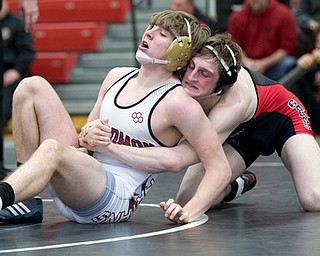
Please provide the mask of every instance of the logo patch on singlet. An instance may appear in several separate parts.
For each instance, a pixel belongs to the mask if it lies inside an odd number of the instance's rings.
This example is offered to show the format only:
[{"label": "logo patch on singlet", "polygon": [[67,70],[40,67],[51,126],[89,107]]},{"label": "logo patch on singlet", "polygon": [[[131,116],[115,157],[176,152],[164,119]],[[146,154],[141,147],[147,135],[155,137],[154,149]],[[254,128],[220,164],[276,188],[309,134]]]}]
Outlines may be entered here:
[{"label": "logo patch on singlet", "polygon": [[132,114],[132,118],[134,123],[142,123],[144,119],[141,112],[133,112]]},{"label": "logo patch on singlet", "polygon": [[304,125],[306,129],[310,130],[312,129],[310,124],[309,119],[306,113],[305,112],[304,108],[297,102],[293,99],[292,99],[288,101],[288,106],[292,109],[296,109],[296,110],[301,118]]},{"label": "logo patch on singlet", "polygon": [[151,143],[139,140],[132,137],[117,129],[112,127],[111,129],[112,137],[111,135],[112,142],[118,144],[122,145],[126,145],[134,147],[151,147],[155,146]]}]

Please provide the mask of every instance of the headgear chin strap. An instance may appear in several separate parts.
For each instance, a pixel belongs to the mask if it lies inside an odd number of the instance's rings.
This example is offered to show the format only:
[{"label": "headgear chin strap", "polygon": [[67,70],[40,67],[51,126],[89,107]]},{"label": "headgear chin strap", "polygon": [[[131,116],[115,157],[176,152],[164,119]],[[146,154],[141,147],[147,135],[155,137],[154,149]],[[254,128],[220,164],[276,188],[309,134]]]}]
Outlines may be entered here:
[{"label": "headgear chin strap", "polygon": [[144,52],[138,49],[135,56],[137,61],[141,64],[144,65],[153,63],[158,64],[162,64],[164,65],[172,63],[170,62],[172,61],[159,59],[153,58],[152,58]]},{"label": "headgear chin strap", "polygon": [[221,95],[227,87],[231,87],[236,81],[238,76],[236,59],[234,53],[231,48],[227,45],[225,45],[231,56],[233,60],[233,64],[229,67],[226,62],[221,57],[215,49],[210,45],[205,45],[205,47],[209,49],[215,56],[219,61],[223,67],[223,71],[218,81],[215,89],[214,94],[219,95]]},{"label": "headgear chin strap", "polygon": [[[139,60],[149,63],[154,63],[163,64],[165,69],[171,72],[179,70],[186,66],[191,58],[192,52],[192,44],[191,29],[189,21],[185,17],[184,19],[186,22],[188,29],[188,36],[182,36],[176,35],[176,39],[171,43],[161,60],[159,59],[154,59],[150,57],[144,53],[142,54],[137,51],[136,56],[137,60],[142,64],[144,63]],[[146,31],[147,31],[151,28],[149,26]],[[142,38],[146,37],[145,36],[145,32]]]}]

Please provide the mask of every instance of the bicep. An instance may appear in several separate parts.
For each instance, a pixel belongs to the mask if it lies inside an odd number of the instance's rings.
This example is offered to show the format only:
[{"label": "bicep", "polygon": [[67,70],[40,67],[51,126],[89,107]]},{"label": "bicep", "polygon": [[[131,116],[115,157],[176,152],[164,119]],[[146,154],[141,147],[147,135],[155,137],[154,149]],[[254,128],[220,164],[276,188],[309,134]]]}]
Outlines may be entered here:
[{"label": "bicep", "polygon": [[103,97],[104,97],[105,91],[103,84],[100,89],[98,97],[94,105],[92,110],[91,110],[89,115],[88,118],[87,122],[89,122],[98,119],[100,116],[100,109]]},{"label": "bicep", "polygon": [[177,127],[194,150],[200,159],[200,161],[204,163],[209,162],[211,158],[218,146],[219,148],[220,141],[214,127],[209,120],[198,103],[196,102],[190,102],[184,105],[183,108],[184,113],[188,112],[188,115],[185,114],[176,116],[175,121]]}]

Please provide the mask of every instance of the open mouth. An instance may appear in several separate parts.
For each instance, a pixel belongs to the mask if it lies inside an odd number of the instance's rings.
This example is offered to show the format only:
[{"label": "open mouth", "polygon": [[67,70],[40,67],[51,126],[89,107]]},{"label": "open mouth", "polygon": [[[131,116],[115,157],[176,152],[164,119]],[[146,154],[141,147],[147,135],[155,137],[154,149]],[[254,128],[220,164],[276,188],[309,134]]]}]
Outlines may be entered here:
[{"label": "open mouth", "polygon": [[148,49],[149,47],[147,42],[146,41],[142,41],[141,46],[144,48]]}]

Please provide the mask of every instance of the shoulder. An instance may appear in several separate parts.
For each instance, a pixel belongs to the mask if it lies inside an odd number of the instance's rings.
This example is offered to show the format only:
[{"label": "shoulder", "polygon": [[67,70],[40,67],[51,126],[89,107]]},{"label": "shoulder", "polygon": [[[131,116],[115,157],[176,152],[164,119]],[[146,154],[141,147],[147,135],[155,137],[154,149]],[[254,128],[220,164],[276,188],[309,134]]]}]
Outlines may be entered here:
[{"label": "shoulder", "polygon": [[230,88],[223,94],[219,100],[212,108],[208,115],[209,119],[215,126],[221,140],[224,141],[238,125],[248,120],[249,120],[252,115],[249,114],[254,112],[249,101],[251,97],[249,97],[243,93],[244,91],[245,84],[239,81],[239,78],[236,83]]},{"label": "shoulder", "polygon": [[203,110],[202,109],[199,103],[194,99],[189,96],[183,88],[182,86],[177,86],[172,90],[168,93],[168,97],[165,97],[163,103],[167,110],[168,111],[172,112],[173,115],[180,113],[178,112],[183,112],[183,113],[188,115],[194,113],[188,113],[189,110],[193,109],[193,111],[199,110]]},{"label": "shoulder", "polygon": [[236,115],[242,116],[244,120],[255,111],[257,100],[257,96],[255,86],[251,77],[248,71],[242,68],[241,69],[236,82],[226,93],[223,97],[224,97],[221,105],[226,109]]},{"label": "shoulder", "polygon": [[247,106],[247,100],[248,98],[244,96],[243,89],[243,83],[237,81],[235,85],[228,90],[221,98],[216,105],[216,107],[221,108],[222,108],[226,111],[234,113],[235,115],[239,115],[239,114],[244,112]]},{"label": "shoulder", "polygon": [[280,2],[274,2],[274,6],[273,10],[275,11],[271,12],[276,16],[276,15],[280,15],[283,19],[283,14],[285,17],[289,17],[291,19],[295,19],[295,16],[293,12],[289,9],[289,7],[284,4]]},{"label": "shoulder", "polygon": [[110,70],[104,79],[104,80],[100,89],[100,92],[104,93],[110,86],[116,82],[121,78],[127,74],[135,70],[137,70],[137,68],[127,67],[117,67]]},{"label": "shoulder", "polygon": [[112,69],[111,69],[106,76],[104,82],[109,82],[113,83],[119,79],[123,76],[135,70],[137,70],[136,68],[128,67],[116,67]]},{"label": "shoulder", "polygon": [[137,68],[129,67],[114,67],[116,68],[112,68],[108,73],[107,76],[111,77],[114,76],[120,76],[124,74],[126,74],[132,71],[137,70]]}]

